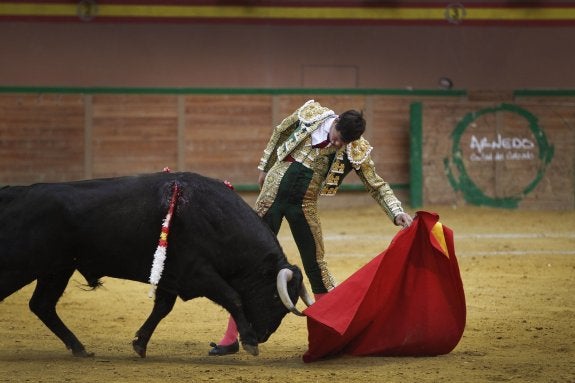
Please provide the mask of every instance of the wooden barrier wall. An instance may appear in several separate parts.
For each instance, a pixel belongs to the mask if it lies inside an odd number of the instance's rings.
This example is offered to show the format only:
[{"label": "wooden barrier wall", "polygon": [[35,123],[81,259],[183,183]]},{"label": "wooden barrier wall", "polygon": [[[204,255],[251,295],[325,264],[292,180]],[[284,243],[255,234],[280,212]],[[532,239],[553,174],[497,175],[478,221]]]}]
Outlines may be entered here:
[{"label": "wooden barrier wall", "polygon": [[0,94],[0,184],[23,184],[105,177],[157,171],[167,166],[175,170],[187,170],[227,179],[237,184],[255,184],[257,177],[257,164],[273,127],[309,99],[314,99],[338,112],[350,109],[363,110],[368,121],[367,137],[376,148],[374,158],[382,175],[389,182],[406,186],[409,180],[409,98],[388,96],[342,95],[298,95],[246,94],[232,95],[98,94],[24,93],[20,94]]},{"label": "wooden barrier wall", "polygon": [[[450,205],[473,204],[517,208],[574,209],[575,99],[573,95],[536,95],[516,93],[481,95],[457,91],[371,91],[337,92],[253,91],[234,92],[154,91],[144,92],[95,90],[65,90],[0,92],[0,185],[75,180],[161,171],[166,166],[174,170],[192,171],[230,181],[241,190],[256,190],[257,164],[273,127],[308,99],[314,99],[338,112],[350,109],[362,110],[368,123],[366,137],[374,147],[373,157],[378,173],[391,184],[406,204],[419,193],[421,205]],[[504,152],[488,147],[498,138],[530,147]],[[409,114],[413,104],[419,104],[421,132],[414,131],[414,116]],[[362,189],[361,184],[354,174],[345,181],[348,190]],[[417,168],[410,151],[421,153],[421,165]],[[543,134],[548,146],[541,149],[537,136]],[[483,158],[477,158],[478,145],[482,147]],[[532,117],[536,119],[534,131],[530,121]],[[498,154],[511,157],[496,160]],[[422,182],[412,182],[415,174]],[[420,144],[413,139],[421,134]]]}]

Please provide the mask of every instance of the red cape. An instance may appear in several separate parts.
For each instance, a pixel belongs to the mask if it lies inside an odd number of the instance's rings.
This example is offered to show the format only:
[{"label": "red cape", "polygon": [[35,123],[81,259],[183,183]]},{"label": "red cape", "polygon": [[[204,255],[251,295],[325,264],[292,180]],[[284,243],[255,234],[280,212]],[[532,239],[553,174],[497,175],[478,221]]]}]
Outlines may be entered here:
[{"label": "red cape", "polygon": [[442,225],[437,214],[421,211],[416,216],[411,226],[398,232],[387,249],[318,301],[304,311],[307,318],[309,347],[303,358],[304,362],[311,362],[323,358],[340,354],[382,356],[429,356],[449,353],[457,345],[464,331],[466,316],[465,296],[454,249],[452,230]]}]

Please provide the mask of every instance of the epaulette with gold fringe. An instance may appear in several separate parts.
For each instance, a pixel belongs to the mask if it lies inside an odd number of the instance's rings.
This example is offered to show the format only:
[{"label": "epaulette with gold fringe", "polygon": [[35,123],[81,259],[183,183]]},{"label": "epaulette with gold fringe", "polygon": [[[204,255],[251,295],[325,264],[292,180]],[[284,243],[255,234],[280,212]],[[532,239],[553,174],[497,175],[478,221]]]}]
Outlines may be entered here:
[{"label": "epaulette with gold fringe", "polygon": [[368,157],[373,148],[368,141],[361,137],[361,138],[346,145],[346,152],[348,159],[352,165],[355,169],[359,169],[363,163]]},{"label": "epaulette with gold fringe", "polygon": [[317,102],[313,100],[308,100],[298,111],[298,117],[300,121],[307,125],[311,125],[315,122],[322,120],[331,115],[335,115],[335,112],[327,108],[322,106]]}]

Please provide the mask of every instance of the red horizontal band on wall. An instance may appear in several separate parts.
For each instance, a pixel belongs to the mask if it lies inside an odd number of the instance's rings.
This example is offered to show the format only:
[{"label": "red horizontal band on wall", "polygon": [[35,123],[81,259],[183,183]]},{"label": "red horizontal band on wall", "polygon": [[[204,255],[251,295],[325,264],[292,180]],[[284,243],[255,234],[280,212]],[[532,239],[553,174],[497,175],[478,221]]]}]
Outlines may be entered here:
[{"label": "red horizontal band on wall", "polygon": [[414,3],[392,4],[381,2],[362,2],[358,1],[338,2],[239,1],[229,2],[205,1],[201,2],[181,1],[99,1],[95,0],[63,1],[41,0],[35,1],[0,2],[0,20],[22,21],[83,22],[190,22],[292,24],[352,24],[413,25],[423,24],[442,25],[575,25],[575,2],[553,3],[538,4],[515,2],[511,5],[507,2],[500,2],[464,4],[460,2],[440,3]]}]

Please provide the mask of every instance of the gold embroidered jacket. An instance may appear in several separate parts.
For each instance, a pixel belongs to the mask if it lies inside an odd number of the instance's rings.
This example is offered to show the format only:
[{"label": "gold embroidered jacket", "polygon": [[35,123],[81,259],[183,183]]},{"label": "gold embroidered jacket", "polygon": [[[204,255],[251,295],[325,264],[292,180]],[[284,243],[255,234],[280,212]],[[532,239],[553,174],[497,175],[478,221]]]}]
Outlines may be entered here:
[{"label": "gold embroidered jacket", "polygon": [[292,114],[284,119],[274,130],[258,166],[259,170],[266,172],[277,162],[283,161],[289,155],[296,161],[311,169],[316,173],[321,174],[321,195],[334,196],[345,177],[353,168],[369,192],[392,220],[403,211],[400,201],[396,198],[388,183],[383,180],[375,171],[375,166],[370,154],[373,149],[367,140],[362,137],[338,149],[332,146],[323,149],[313,148],[311,142],[311,135],[321,124],[326,118],[336,115],[333,111],[322,106],[314,100],[310,100]]}]

